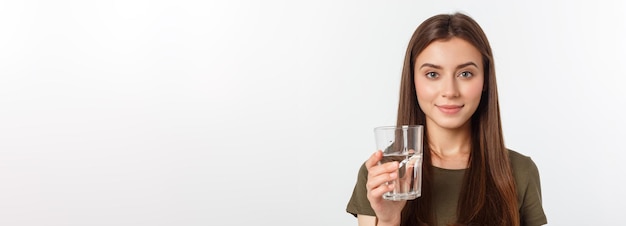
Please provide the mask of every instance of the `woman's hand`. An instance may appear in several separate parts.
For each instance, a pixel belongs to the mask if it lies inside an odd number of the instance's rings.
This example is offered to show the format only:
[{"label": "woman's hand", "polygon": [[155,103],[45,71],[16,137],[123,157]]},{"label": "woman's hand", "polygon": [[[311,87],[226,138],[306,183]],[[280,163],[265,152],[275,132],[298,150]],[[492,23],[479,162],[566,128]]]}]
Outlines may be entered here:
[{"label": "woman's hand", "polygon": [[367,192],[367,197],[371,205],[377,216],[379,225],[399,225],[400,222],[401,212],[407,201],[393,201],[382,199],[383,194],[392,190],[393,192],[394,184],[386,185],[386,182],[392,181],[398,177],[398,162],[390,162],[379,165],[378,162],[382,159],[383,155],[381,151],[376,151],[366,162],[366,167],[368,171],[368,178],[366,186]]}]

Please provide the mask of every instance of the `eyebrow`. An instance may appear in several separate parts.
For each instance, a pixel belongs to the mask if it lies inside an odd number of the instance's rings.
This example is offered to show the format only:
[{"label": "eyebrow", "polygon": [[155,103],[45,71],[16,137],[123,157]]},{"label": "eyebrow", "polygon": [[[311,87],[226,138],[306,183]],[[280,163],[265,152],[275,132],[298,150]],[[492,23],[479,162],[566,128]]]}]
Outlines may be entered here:
[{"label": "eyebrow", "polygon": [[[477,68],[478,68],[478,65],[476,63],[469,61],[471,62],[464,63],[457,66],[456,69],[460,69],[469,66],[473,66]],[[420,69],[424,67],[431,67],[437,69],[442,69],[442,66],[429,63],[425,63],[420,66]]]}]

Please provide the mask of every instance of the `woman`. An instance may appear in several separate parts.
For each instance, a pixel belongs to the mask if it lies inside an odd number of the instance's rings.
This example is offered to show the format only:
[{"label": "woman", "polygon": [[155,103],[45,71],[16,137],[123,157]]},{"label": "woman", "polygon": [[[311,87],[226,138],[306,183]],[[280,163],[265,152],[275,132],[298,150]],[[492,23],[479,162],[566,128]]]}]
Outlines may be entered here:
[{"label": "woman", "polygon": [[384,185],[396,177],[397,161],[378,165],[382,157],[381,151],[375,152],[362,166],[351,198],[346,210],[358,218],[359,225],[520,225],[529,226],[542,225],[548,223],[542,208],[540,181],[537,167],[531,159],[505,147],[502,133],[492,52],[486,36],[479,25],[471,18],[463,14],[458,13],[450,15],[436,15],[423,22],[414,32],[407,49],[402,74],[397,125],[425,125],[422,197],[408,201],[391,201],[381,198],[384,193],[393,190],[393,185]]}]

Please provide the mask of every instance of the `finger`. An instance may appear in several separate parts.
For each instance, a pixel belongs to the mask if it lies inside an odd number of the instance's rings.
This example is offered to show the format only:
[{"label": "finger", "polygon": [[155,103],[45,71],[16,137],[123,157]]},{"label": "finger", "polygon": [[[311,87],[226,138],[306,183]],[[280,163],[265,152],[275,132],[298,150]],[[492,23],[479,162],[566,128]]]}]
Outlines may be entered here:
[{"label": "finger", "polygon": [[393,191],[394,187],[394,184],[387,185],[383,184],[383,185],[377,187],[373,189],[368,192],[368,196],[370,200],[374,199],[378,199],[382,198],[383,194],[384,194],[388,192]]},{"label": "finger", "polygon": [[372,166],[368,171],[368,177],[371,176],[377,176],[381,174],[387,174],[398,171],[399,163],[395,161],[394,162],[390,162],[384,163],[380,165]]},{"label": "finger", "polygon": [[372,167],[378,165],[378,163],[382,158],[382,151],[379,150],[377,151],[371,155],[371,157],[367,160],[365,164],[367,169],[369,170]]},{"label": "finger", "polygon": [[[380,186],[385,184],[386,182],[390,182],[397,178],[398,174],[396,170],[392,170],[391,172],[388,172],[375,175],[368,175],[368,179],[366,184],[366,188],[369,189],[374,189]],[[379,166],[381,167],[376,167],[379,168],[384,166]],[[397,165],[396,163],[396,167],[397,169]],[[392,165],[394,164],[389,164]]]}]

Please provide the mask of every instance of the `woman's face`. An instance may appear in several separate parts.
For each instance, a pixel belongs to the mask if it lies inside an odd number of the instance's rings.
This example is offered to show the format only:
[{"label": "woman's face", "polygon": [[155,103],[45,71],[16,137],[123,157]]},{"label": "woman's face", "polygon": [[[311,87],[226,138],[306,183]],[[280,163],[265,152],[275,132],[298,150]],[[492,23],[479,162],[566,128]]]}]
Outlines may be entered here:
[{"label": "woman's face", "polygon": [[452,130],[468,125],[469,120],[479,105],[483,89],[484,73],[481,54],[473,45],[462,39],[454,37],[448,40],[437,40],[428,45],[416,58],[414,79],[418,102],[426,117],[426,122],[429,128],[436,127]]}]

